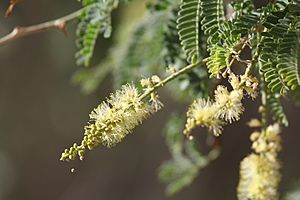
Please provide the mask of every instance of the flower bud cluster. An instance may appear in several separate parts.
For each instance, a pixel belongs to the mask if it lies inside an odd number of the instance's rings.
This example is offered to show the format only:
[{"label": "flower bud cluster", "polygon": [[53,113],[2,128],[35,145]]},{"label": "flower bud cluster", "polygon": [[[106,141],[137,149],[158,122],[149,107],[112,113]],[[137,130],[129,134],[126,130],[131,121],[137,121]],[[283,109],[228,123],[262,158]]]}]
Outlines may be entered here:
[{"label": "flower bud cluster", "polygon": [[279,124],[273,124],[275,125],[268,126],[266,130],[261,133],[257,132],[252,133],[250,137],[251,141],[253,142],[252,145],[252,149],[258,154],[265,154],[263,155],[272,161],[274,161],[277,159],[277,155],[281,150],[281,144],[280,129]]}]

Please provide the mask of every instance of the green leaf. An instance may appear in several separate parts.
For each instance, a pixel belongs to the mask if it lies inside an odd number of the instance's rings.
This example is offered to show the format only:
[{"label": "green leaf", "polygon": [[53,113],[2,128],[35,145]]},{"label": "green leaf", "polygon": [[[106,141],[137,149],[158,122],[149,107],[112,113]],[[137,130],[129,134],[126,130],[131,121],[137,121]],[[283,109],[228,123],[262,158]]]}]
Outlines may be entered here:
[{"label": "green leaf", "polygon": [[[299,52],[300,46],[300,38],[298,26],[297,24],[298,18],[287,13],[285,8],[283,11],[278,11],[266,18],[265,24],[269,27],[266,31],[262,33],[263,37],[261,47],[262,49],[260,57],[260,61],[263,63],[261,69],[263,73],[264,78],[267,83],[268,88],[270,88],[272,92],[277,93],[284,94],[290,90],[295,90],[300,84],[299,66],[300,56]],[[281,14],[285,12],[285,15]]]},{"label": "green leaf", "polygon": [[181,131],[184,126],[184,122],[182,118],[178,115],[172,115],[167,124],[165,130],[166,141],[170,152],[171,152],[172,158],[173,159],[163,162],[159,169],[159,177],[163,182],[167,183],[167,187],[166,192],[169,195],[173,195],[181,190],[191,184],[198,175],[202,168],[208,165],[210,162],[218,157],[218,151],[213,150],[207,155],[203,155],[199,150],[199,146],[193,141],[185,140]]},{"label": "green leaf", "polygon": [[283,109],[283,107],[280,98],[280,94],[278,93],[274,93],[270,91],[267,91],[267,108],[269,111],[271,115],[273,120],[278,123],[285,126],[288,126],[288,121]]},{"label": "green leaf", "polygon": [[209,36],[208,39],[208,43],[210,44],[214,44],[218,42],[219,40],[218,30],[221,29],[222,24],[225,20],[224,8],[224,4],[223,0],[202,0],[201,3],[201,15],[203,18],[201,21],[202,27],[201,27],[205,34],[205,35]]},{"label": "green leaf", "polygon": [[111,34],[112,29],[111,22],[111,14],[114,9],[118,6],[119,0],[83,0],[82,3],[83,7],[89,8],[82,12],[79,23],[77,29],[77,39],[76,43],[79,50],[75,55],[78,65],[83,65],[88,66],[93,55],[95,44],[99,34],[103,34],[104,38],[109,38]]},{"label": "green leaf", "polygon": [[200,17],[201,1],[199,0],[182,0],[179,12],[178,11],[179,18],[178,16],[177,24],[178,32],[181,44],[186,55],[189,63],[193,63],[197,62],[200,57],[199,48],[199,31],[200,27],[199,25],[200,21]]}]

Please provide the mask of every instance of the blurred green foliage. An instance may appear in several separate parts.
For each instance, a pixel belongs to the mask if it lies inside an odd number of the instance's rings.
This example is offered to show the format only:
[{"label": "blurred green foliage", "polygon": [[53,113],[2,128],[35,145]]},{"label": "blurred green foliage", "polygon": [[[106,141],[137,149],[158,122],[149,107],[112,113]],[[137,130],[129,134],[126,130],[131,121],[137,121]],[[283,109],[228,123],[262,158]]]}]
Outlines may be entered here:
[{"label": "blurred green foliage", "polygon": [[219,156],[219,150],[217,149],[212,150],[208,155],[204,155],[200,150],[199,145],[195,141],[186,139],[181,133],[184,127],[184,121],[179,114],[173,114],[167,123],[164,131],[166,139],[166,143],[170,152],[171,156],[171,160],[166,161],[160,166],[159,171],[159,177],[163,182],[167,183],[167,187],[166,192],[168,195],[172,195],[178,192],[192,183],[194,179],[198,176],[199,172],[213,160]]}]

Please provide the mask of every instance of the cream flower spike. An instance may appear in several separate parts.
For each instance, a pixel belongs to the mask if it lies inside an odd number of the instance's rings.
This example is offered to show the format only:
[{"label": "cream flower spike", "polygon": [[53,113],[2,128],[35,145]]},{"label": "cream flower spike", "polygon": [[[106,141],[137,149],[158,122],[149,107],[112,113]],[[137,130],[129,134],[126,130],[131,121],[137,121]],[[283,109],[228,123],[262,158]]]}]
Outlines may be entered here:
[{"label": "cream flower spike", "polygon": [[281,176],[279,171],[280,165],[277,161],[271,162],[266,158],[262,156],[255,154],[251,154],[242,160],[240,167],[240,181],[237,189],[238,193],[238,200],[276,200],[279,198],[277,189]]},{"label": "cream flower spike", "polygon": [[280,169],[280,164],[278,160],[278,153],[281,149],[281,145],[280,128],[278,124],[274,124],[269,126],[261,132],[255,132],[251,134],[250,138],[253,143],[252,147],[255,152],[243,159],[240,165],[240,181],[237,189],[238,193],[238,199],[241,200],[249,199],[250,200],[267,200],[265,199],[275,200],[279,199],[278,191],[278,187],[281,177],[279,169]]},{"label": "cream flower spike", "polygon": [[215,101],[200,99],[196,100],[190,107],[187,113],[187,118],[186,127],[184,131],[184,135],[189,135],[194,127],[199,126],[207,127],[215,136],[219,136],[222,132],[223,128],[222,126],[228,123],[231,123],[240,119],[240,115],[244,112],[244,108],[242,104],[243,94],[243,89],[235,89],[229,92],[225,86],[219,85],[215,91]]},{"label": "cream flower spike", "polygon": [[214,135],[219,136],[222,132],[222,126],[229,123],[230,124],[240,119],[240,115],[244,112],[244,108],[242,104],[242,100],[244,96],[244,91],[253,98],[255,98],[257,94],[258,83],[257,79],[249,76],[241,75],[243,76],[238,76],[232,73],[231,73],[229,77],[229,82],[231,85],[233,90],[229,92],[225,86],[221,85],[217,86],[217,88],[214,93],[214,101],[201,99],[196,100],[190,107],[187,113],[187,118],[186,127],[184,131],[185,136],[191,134],[191,130],[197,126],[202,126],[206,127],[213,132]]},{"label": "cream flower spike", "polygon": [[222,132],[222,128],[223,122],[219,119],[217,115],[218,107],[213,103],[209,100],[201,99],[197,99],[199,100],[194,101],[192,105],[190,107],[187,113],[187,122],[185,126],[184,135],[189,135],[193,128],[197,126],[201,126],[209,128],[213,133],[215,135],[220,135]]},{"label": "cream flower spike", "polygon": [[91,150],[95,147],[101,144],[107,147],[111,147],[122,141],[126,135],[130,134],[136,126],[142,123],[142,121],[161,108],[162,105],[156,97],[154,104],[151,98],[151,102],[142,100],[136,87],[132,84],[122,85],[121,90],[116,91],[116,93],[111,95],[106,101],[101,103],[98,107],[93,110],[90,115],[90,123],[84,127],[84,137],[80,145],[74,144],[71,148],[64,151],[61,156],[61,160],[74,160],[77,155],[82,159],[87,149]]},{"label": "cream flower spike", "polygon": [[230,92],[228,91],[226,87],[219,85],[215,91],[215,101],[217,105],[218,109],[218,117],[226,121],[227,122],[231,123],[240,119],[240,115],[244,112],[244,108],[241,101],[243,97],[243,91],[239,89],[234,90]]}]

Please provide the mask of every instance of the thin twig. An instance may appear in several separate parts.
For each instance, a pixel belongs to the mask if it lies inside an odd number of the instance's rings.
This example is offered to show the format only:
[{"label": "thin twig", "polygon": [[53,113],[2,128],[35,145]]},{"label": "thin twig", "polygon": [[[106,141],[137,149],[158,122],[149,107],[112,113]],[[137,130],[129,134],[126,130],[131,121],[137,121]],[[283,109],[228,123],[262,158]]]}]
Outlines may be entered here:
[{"label": "thin twig", "polygon": [[[261,113],[261,118],[262,130],[265,131],[268,123],[268,117],[267,100],[267,95],[266,90],[267,92],[267,87],[264,80],[263,75],[261,71],[259,71],[260,77],[261,83],[260,81],[261,91],[260,89],[261,97],[261,104],[259,108],[259,112]],[[258,61],[258,64],[261,65],[261,63],[262,62]]]},{"label": "thin twig", "polygon": [[252,61],[248,66],[246,69],[245,74],[247,76],[249,76],[252,70],[255,66],[258,61],[259,56],[261,51],[261,48],[259,47],[257,47],[257,50],[255,54],[252,59]]},{"label": "thin twig", "polygon": [[208,60],[208,58],[207,58],[195,63],[187,66],[172,74],[166,78],[149,89],[144,92],[140,97],[140,99],[144,99],[145,98],[155,91],[163,86],[167,83],[173,80],[179,76],[186,73],[199,66],[205,64]]},{"label": "thin twig", "polygon": [[232,58],[231,60],[227,66],[225,70],[222,74],[223,78],[224,76],[224,79],[231,70],[231,66],[232,67],[235,61],[243,62],[243,63],[245,62],[241,60],[240,57],[241,54],[246,47],[247,45],[248,47],[248,43],[246,42],[249,42],[245,39],[242,44],[241,48],[233,55],[232,54]]},{"label": "thin twig", "polygon": [[[259,107],[259,111],[261,114],[261,116],[262,130],[265,131],[267,127],[268,122],[268,118],[267,99],[267,88],[262,71],[259,70],[260,81],[261,89],[260,91],[261,95],[261,106]],[[262,64],[258,59],[261,52],[261,47],[257,45],[257,49],[255,54],[253,58],[252,57],[252,61],[251,65],[249,65],[245,73],[246,74],[250,74],[251,71],[254,67],[257,62],[259,66],[260,69]],[[258,43],[256,44],[260,44],[263,38],[260,33],[257,33],[257,37]]]},{"label": "thin twig", "polygon": [[243,51],[248,45],[247,40],[246,40],[244,41],[243,42],[243,43],[241,47],[238,51],[233,57],[231,61],[232,62],[230,62],[228,67],[230,68],[232,67],[235,60],[239,61],[240,57],[240,56]]},{"label": "thin twig", "polygon": [[82,11],[89,9],[96,5],[91,5],[78,10],[72,13],[60,18],[50,21],[49,21],[39,24],[29,26],[19,27],[15,27],[12,32],[0,38],[0,46],[2,46],[10,42],[23,37],[35,34],[46,31],[52,29],[56,29],[65,33],[65,27],[67,23],[77,18],[81,15]]},{"label": "thin twig", "polygon": [[13,10],[16,5],[17,4],[22,0],[11,0],[10,3],[9,7],[8,8],[5,13],[5,17],[11,16],[9,15],[11,14]]}]

